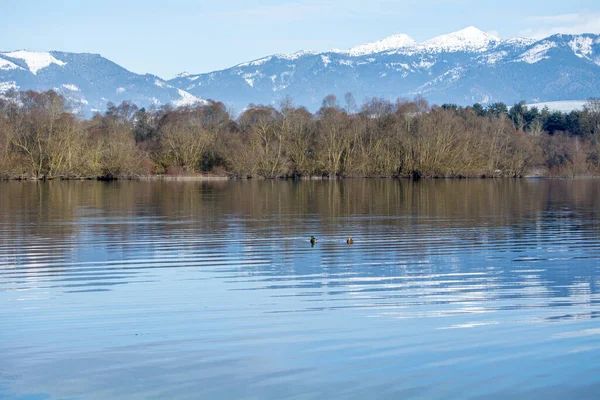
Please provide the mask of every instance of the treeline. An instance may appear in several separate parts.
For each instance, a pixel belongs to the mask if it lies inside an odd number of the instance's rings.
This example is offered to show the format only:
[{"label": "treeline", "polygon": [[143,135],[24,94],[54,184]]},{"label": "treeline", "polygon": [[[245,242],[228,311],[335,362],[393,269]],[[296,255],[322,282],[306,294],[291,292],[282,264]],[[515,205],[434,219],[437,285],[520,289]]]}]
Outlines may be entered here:
[{"label": "treeline", "polygon": [[237,177],[330,177],[351,176],[374,177],[437,177],[522,176],[532,169],[541,168],[553,175],[595,175],[599,173],[600,133],[600,101],[591,100],[584,110],[567,114],[527,108],[520,103],[508,109],[502,102],[488,106],[459,107],[454,105],[431,106],[423,99],[390,101],[374,98],[357,107],[351,94],[346,95],[343,107],[333,95],[326,96],[320,109],[314,114],[287,99],[278,106],[251,105],[235,119],[221,102],[175,109],[167,106],[147,111],[127,102],[117,105],[110,104],[105,112],[88,120],[75,116],[64,98],[52,91],[40,92],[9,92],[0,97],[0,177],[49,179],[58,178],[112,178],[151,175],[188,175],[207,174]]}]

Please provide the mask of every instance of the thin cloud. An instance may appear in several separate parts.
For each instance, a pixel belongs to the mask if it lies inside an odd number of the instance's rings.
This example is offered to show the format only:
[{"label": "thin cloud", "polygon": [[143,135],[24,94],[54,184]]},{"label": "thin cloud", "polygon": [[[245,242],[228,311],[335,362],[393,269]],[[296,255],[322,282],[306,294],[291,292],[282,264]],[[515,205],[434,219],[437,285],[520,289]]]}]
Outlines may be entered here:
[{"label": "thin cloud", "polygon": [[537,26],[519,32],[521,36],[530,37],[538,39],[547,37],[557,33],[569,34],[600,33],[600,13],[591,13],[584,12],[580,13],[568,14],[549,16],[536,16],[527,18],[526,21]]}]

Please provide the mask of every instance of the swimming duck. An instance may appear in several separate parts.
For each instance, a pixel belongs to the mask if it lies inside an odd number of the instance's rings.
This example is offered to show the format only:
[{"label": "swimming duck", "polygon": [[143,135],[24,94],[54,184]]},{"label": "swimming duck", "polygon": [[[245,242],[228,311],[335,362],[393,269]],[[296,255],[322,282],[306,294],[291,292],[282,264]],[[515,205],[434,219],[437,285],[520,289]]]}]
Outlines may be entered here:
[{"label": "swimming duck", "polygon": [[313,236],[311,236],[310,241],[311,245],[314,245],[317,241],[317,239]]},{"label": "swimming duck", "polygon": [[354,243],[353,239],[349,237],[348,237],[346,241],[348,245],[350,245]]}]

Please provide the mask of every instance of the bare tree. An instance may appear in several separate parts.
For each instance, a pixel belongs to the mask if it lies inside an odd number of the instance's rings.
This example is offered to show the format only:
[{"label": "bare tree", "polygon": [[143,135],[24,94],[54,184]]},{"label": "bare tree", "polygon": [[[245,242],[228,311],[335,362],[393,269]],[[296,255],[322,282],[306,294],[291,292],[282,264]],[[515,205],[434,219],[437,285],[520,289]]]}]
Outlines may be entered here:
[{"label": "bare tree", "polygon": [[255,151],[256,159],[256,165],[255,169],[259,175],[268,178],[273,178],[282,174],[285,168],[285,160],[283,152],[283,137],[288,131],[288,121],[277,110],[272,107],[262,106],[255,106],[245,111],[240,117],[238,122],[242,131],[248,136],[250,145]]}]

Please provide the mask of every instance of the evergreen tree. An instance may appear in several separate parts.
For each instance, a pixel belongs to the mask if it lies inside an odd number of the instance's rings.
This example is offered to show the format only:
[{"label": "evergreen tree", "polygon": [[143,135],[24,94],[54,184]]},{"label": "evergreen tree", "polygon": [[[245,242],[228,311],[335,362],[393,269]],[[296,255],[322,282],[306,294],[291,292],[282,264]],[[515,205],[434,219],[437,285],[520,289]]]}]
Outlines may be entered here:
[{"label": "evergreen tree", "polygon": [[473,106],[473,110],[474,110],[477,116],[482,116],[486,115],[486,111],[483,106],[479,103],[475,103]]},{"label": "evergreen tree", "polygon": [[508,113],[508,110],[507,105],[501,102],[497,102],[499,103],[494,103],[488,106],[486,112],[487,116],[498,117],[504,115]]}]

